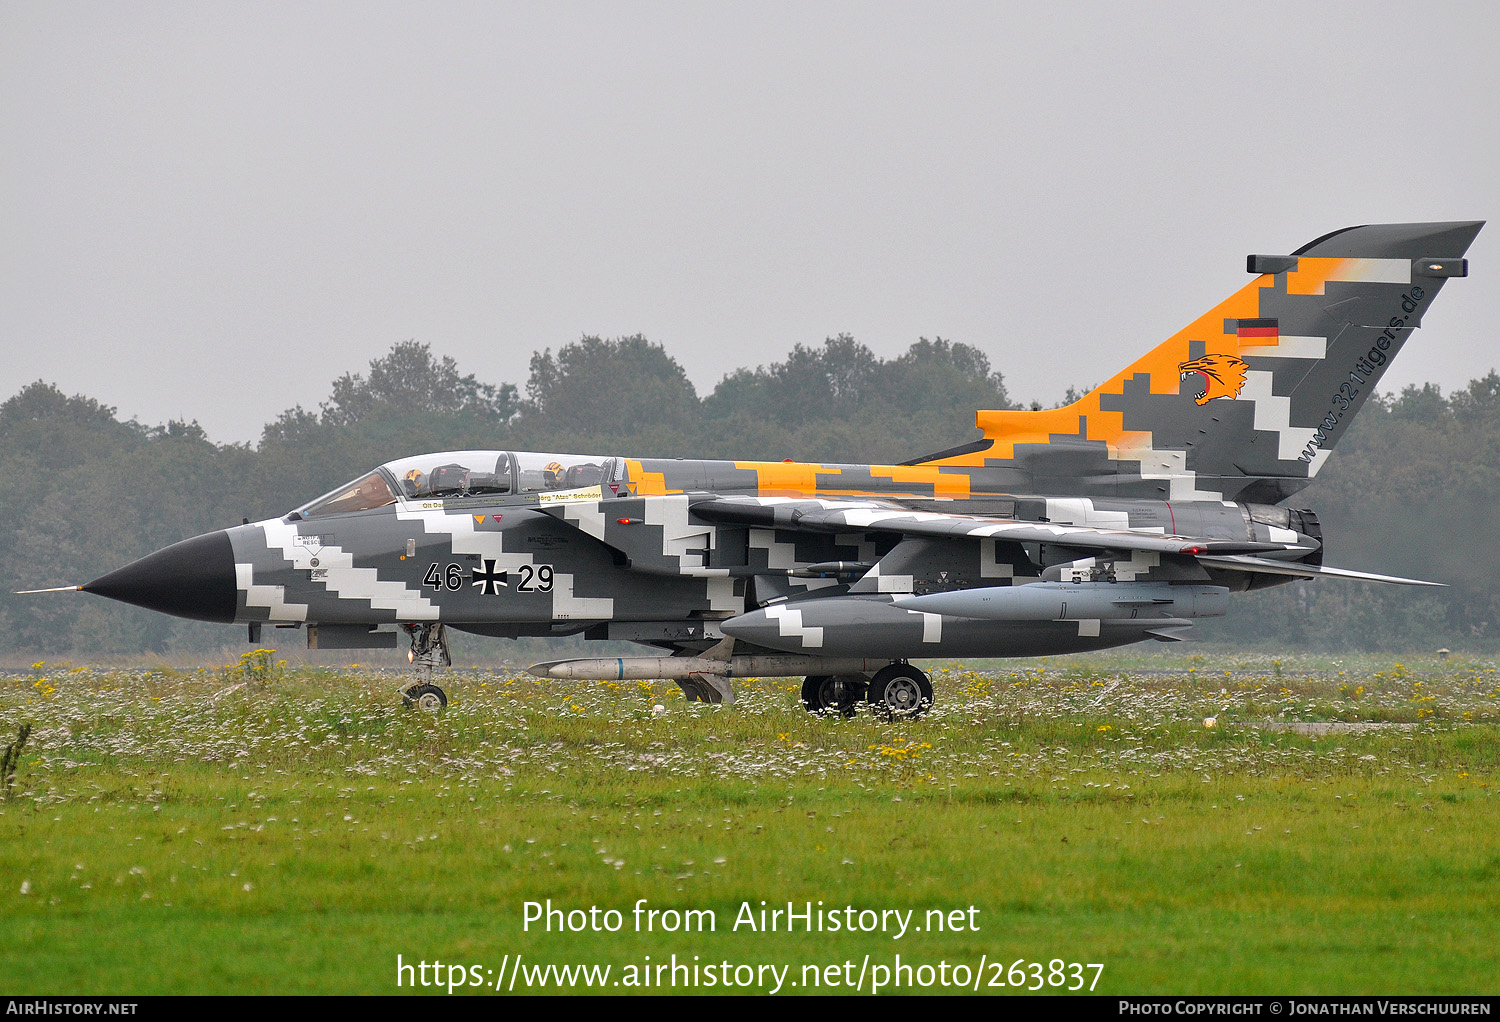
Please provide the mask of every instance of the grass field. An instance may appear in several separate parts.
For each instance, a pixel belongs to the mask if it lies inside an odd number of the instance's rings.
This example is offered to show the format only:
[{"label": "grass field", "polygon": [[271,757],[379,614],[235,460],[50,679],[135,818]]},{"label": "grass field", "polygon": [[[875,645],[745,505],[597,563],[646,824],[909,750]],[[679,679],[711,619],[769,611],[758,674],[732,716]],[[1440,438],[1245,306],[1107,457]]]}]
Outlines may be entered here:
[{"label": "grass field", "polygon": [[[32,723],[9,800],[0,805],[0,936],[7,993],[397,992],[397,964],[439,960],[491,985],[516,963],[611,965],[610,983],[668,961],[788,966],[781,993],[809,992],[807,966],[853,965],[833,977],[869,989],[881,965],[964,965],[987,993],[994,978],[1034,984],[1025,962],[1102,963],[1094,993],[1495,993],[1500,990],[1500,676],[1488,662],[1248,659],[1211,656],[1059,658],[933,670],[940,706],[919,721],[815,719],[802,712],[791,679],[748,683],[736,708],[689,707],[671,684],[546,682],[503,672],[457,672],[443,681],[453,703],[440,718],[399,708],[396,672],[282,667],[267,657],[200,671],[95,669],[48,663],[0,677],[0,746]],[[822,901],[825,909],[911,910],[920,932],[755,932],[731,927],[746,901],[755,910]],[[618,933],[523,930],[524,903],[549,900],[560,909],[620,909]],[[636,932],[632,906],[714,912],[715,932]],[[962,929],[925,927],[930,909],[961,910]],[[1310,733],[1287,724],[1374,722],[1383,727]]]}]

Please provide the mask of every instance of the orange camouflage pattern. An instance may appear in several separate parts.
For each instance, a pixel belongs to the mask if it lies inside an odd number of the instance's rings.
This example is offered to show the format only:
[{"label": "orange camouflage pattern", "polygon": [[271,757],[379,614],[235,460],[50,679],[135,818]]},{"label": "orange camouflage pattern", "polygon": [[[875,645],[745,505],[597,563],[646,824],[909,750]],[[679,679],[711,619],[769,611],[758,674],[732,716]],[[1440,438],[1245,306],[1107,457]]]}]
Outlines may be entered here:
[{"label": "orange camouflage pattern", "polygon": [[[653,459],[627,460],[628,490],[642,497],[708,490],[794,498],[870,496],[956,499],[1023,492],[1116,494],[1216,500],[1254,488],[1255,498],[1274,501],[1306,485],[1348,420],[1333,396],[1346,378],[1359,389],[1348,415],[1364,400],[1442,282],[1429,273],[1415,282],[1413,261],[1428,255],[1457,259],[1482,224],[1462,223],[1357,226],[1327,235],[1286,257],[1271,257],[1282,267],[1260,274],[1079,399],[1063,407],[1043,410],[980,409],[974,418],[984,440],[904,466],[749,461],[676,463]],[[1239,329],[1246,319],[1278,324],[1270,333]],[[1191,410],[1214,403],[1199,419]]]}]

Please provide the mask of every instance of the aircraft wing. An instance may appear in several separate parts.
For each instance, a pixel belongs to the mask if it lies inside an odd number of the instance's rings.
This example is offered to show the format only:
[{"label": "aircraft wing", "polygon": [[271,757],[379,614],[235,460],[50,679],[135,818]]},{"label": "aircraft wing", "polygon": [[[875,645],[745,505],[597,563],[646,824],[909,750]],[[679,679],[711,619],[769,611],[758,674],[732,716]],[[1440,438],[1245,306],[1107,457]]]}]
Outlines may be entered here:
[{"label": "aircraft wing", "polygon": [[838,532],[853,531],[880,531],[935,538],[987,538],[1016,543],[1034,542],[1102,551],[1143,551],[1194,557],[1206,568],[1309,578],[1343,578],[1416,586],[1439,586],[1443,583],[1303,563],[1295,559],[1316,549],[1300,544],[1232,541],[1048,523],[1014,521],[971,515],[916,511],[888,501],[749,497],[725,497],[693,504],[694,513],[707,521],[784,529]]},{"label": "aircraft wing", "polygon": [[1406,585],[1443,587],[1447,584],[1402,577],[1294,562],[1286,562],[1250,556],[1200,556],[1199,562],[1208,567],[1257,573],[1276,574],[1308,578],[1329,577],[1354,579]]},{"label": "aircraft wing", "polygon": [[885,501],[783,498],[767,497],[725,497],[693,504],[692,513],[710,522],[786,529],[834,532],[881,531],[933,538],[987,538],[1016,543],[1033,542],[1107,551],[1143,551],[1181,555],[1231,555],[1261,553],[1311,553],[1314,548],[1289,544],[1217,540],[1071,525],[1006,520],[972,515],[916,511]]}]

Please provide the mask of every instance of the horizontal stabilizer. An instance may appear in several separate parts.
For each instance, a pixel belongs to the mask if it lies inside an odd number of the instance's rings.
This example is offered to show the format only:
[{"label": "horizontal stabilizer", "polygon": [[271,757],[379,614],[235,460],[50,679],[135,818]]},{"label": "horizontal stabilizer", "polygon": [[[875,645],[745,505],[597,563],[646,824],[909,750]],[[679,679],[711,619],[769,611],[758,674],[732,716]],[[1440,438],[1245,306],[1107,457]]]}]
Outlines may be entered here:
[{"label": "horizontal stabilizer", "polygon": [[1330,577],[1355,579],[1405,585],[1441,587],[1447,584],[1401,577],[1300,563],[1276,561],[1248,556],[1199,556],[1197,561],[1207,567],[1258,573],[1285,575],[1308,578]]}]

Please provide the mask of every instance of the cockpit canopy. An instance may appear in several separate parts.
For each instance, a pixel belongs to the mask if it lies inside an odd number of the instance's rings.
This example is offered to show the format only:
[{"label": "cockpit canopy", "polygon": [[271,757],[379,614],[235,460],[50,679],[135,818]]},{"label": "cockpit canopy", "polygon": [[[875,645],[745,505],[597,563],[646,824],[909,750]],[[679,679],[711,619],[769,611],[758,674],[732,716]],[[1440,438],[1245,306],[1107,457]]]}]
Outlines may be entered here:
[{"label": "cockpit canopy", "polygon": [[504,495],[513,491],[512,457],[507,452],[442,452],[436,454],[422,455],[388,463],[382,468],[396,481],[400,494],[408,499],[453,498],[490,495]]},{"label": "cockpit canopy", "polygon": [[618,460],[586,455],[563,455],[527,452],[459,451],[431,453],[392,461],[296,510],[303,518],[374,509],[397,503],[478,499],[599,485],[607,472],[613,477]]}]

